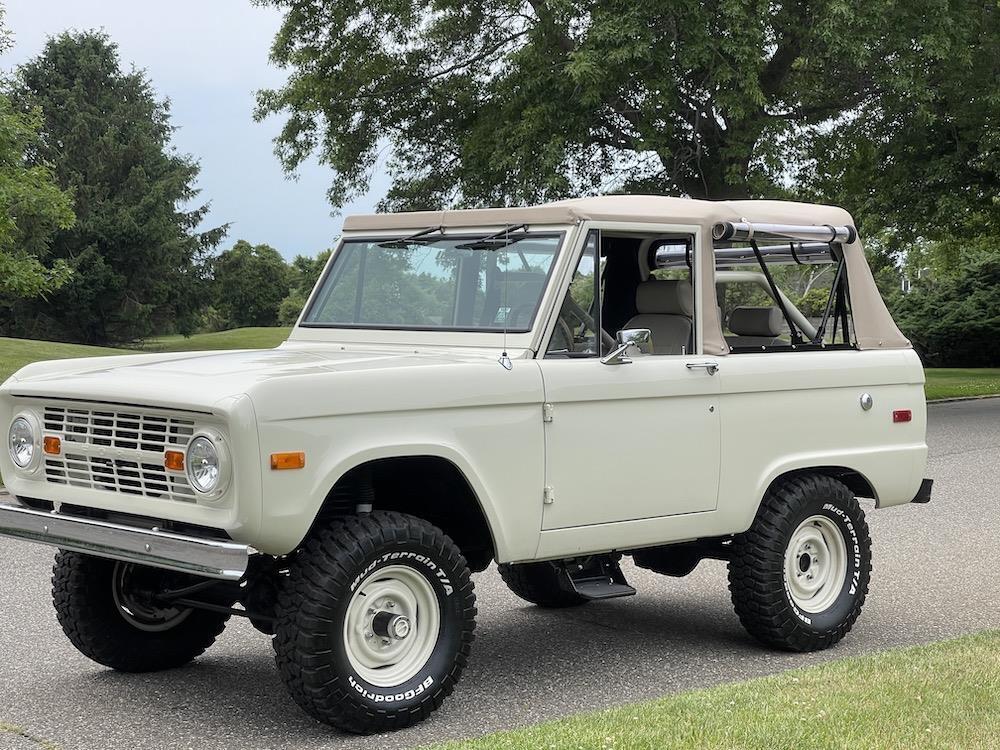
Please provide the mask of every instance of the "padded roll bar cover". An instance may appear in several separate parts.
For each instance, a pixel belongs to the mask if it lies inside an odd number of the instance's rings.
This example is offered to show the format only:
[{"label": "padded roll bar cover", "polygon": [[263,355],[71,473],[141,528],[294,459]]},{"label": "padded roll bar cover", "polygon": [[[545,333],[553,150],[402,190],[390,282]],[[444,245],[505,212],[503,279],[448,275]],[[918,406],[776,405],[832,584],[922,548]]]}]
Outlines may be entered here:
[{"label": "padded roll bar cover", "polygon": [[857,240],[857,233],[852,223],[838,224],[790,224],[766,222],[742,222],[721,221],[712,225],[712,236],[714,241],[744,241],[751,240],[758,236],[770,238],[786,238],[802,241],[840,242],[850,244]]},{"label": "padded roll bar cover", "polygon": [[733,223],[728,221],[716,223],[713,227],[712,234],[714,240],[721,241],[726,241],[732,239],[735,235],[735,227]]}]

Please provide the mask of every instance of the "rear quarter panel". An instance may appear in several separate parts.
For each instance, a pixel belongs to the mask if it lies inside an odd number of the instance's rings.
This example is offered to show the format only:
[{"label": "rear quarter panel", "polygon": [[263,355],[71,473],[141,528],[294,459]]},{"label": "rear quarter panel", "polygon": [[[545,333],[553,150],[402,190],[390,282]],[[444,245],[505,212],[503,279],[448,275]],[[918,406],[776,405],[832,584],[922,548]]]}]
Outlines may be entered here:
[{"label": "rear quarter panel", "polygon": [[[737,532],[749,528],[763,495],[774,479],[791,470],[825,466],[851,468],[864,476],[874,489],[878,508],[910,502],[923,479],[927,455],[924,375],[919,360],[912,350],[885,351],[831,351],[729,355],[721,360],[722,468],[718,512],[727,516],[727,525]],[[912,422],[893,423],[893,410],[911,409]],[[868,392],[875,403],[869,411],[861,408],[861,395]]]}]

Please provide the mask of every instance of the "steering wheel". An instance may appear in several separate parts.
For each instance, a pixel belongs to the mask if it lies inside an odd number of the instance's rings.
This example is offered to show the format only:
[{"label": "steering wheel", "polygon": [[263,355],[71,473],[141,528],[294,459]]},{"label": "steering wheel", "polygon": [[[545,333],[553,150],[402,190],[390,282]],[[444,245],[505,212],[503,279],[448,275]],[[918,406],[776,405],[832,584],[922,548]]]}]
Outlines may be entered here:
[{"label": "steering wheel", "polygon": [[[591,329],[596,330],[598,329],[596,322],[591,315],[582,308],[577,302],[567,295],[564,302],[568,309],[582,319]],[[611,349],[616,345],[615,339],[602,328],[599,331],[603,347]]]},{"label": "steering wheel", "polygon": [[[558,352],[565,351],[571,354],[574,350],[574,346],[575,338],[572,330],[568,323],[560,316],[556,319],[556,330],[554,330],[550,341],[548,350],[551,352]],[[560,338],[566,343],[563,347],[558,344]]]}]

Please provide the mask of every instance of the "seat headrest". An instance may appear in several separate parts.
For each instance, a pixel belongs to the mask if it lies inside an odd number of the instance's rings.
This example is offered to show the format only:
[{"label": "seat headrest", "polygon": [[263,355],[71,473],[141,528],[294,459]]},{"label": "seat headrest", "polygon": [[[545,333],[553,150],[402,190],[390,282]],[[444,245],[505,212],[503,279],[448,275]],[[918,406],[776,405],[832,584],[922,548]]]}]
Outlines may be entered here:
[{"label": "seat headrest", "polygon": [[693,295],[690,283],[685,280],[661,280],[651,279],[639,284],[636,291],[636,307],[639,314],[675,315],[691,317],[693,313]]},{"label": "seat headrest", "polygon": [[780,310],[776,307],[738,307],[733,310],[729,317],[728,328],[734,335],[743,336],[774,337],[780,336],[783,320]]}]

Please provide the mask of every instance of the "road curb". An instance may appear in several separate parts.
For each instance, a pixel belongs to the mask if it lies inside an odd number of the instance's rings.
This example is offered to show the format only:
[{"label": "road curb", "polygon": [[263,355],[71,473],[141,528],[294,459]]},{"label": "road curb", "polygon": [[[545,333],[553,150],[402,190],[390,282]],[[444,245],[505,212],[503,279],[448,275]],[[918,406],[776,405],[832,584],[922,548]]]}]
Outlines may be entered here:
[{"label": "road curb", "polygon": [[956,397],[940,399],[936,399],[927,401],[928,406],[938,404],[956,403],[961,402],[974,401],[1000,398],[1000,394],[993,394],[989,395],[985,395],[961,397]]}]

